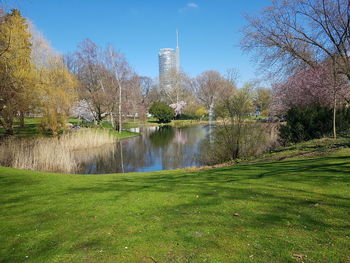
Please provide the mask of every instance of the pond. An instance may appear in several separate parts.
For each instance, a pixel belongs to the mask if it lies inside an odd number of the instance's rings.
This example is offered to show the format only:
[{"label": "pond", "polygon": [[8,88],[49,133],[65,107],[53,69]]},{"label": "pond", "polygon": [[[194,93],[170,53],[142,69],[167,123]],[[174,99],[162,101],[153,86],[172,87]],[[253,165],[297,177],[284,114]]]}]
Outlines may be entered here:
[{"label": "pond", "polygon": [[87,150],[89,151],[79,151],[75,152],[75,158],[80,168],[76,173],[89,174],[94,174],[128,172],[138,172],[168,170],[194,166],[201,166],[202,164],[197,157],[199,153],[200,144],[209,134],[209,126],[198,125],[184,128],[176,128],[168,126],[160,127],[150,127],[136,128],[140,135],[132,138],[120,140],[116,145],[109,145]]}]

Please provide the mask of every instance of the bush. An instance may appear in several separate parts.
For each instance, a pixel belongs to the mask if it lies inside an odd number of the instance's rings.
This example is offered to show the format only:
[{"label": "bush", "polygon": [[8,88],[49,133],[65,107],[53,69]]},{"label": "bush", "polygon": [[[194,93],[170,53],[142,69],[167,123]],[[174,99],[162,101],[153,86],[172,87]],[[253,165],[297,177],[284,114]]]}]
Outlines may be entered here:
[{"label": "bush", "polygon": [[175,117],[175,113],[174,109],[169,106],[163,102],[154,102],[149,110],[149,113],[153,115],[154,117],[158,119],[160,123],[168,123]]},{"label": "bush", "polygon": [[213,165],[233,160],[239,158],[257,155],[276,146],[277,136],[274,136],[276,124],[271,124],[251,123],[247,122],[241,125],[235,125],[229,124],[215,127],[213,131],[206,140],[203,141],[200,146],[200,152],[198,159],[203,163],[207,165]]},{"label": "bush", "polygon": [[40,125],[41,129],[44,133],[48,131],[52,133],[53,135],[57,135],[60,130],[64,128],[66,120],[66,116],[62,113],[58,113],[57,111],[50,108],[47,108],[41,120],[41,124]]},{"label": "bush", "polygon": [[[294,143],[320,138],[325,136],[329,136],[332,134],[333,126],[333,110],[327,107],[322,106],[318,104],[307,106],[299,106],[291,108],[287,113],[286,118],[287,124],[280,127],[280,139],[283,144]],[[336,126],[338,132],[346,131],[350,126],[350,110],[346,108],[337,109]]]},{"label": "bush", "polygon": [[189,104],[184,111],[184,112],[180,117],[180,119],[188,119],[199,120],[203,120],[208,114],[205,108],[202,106],[194,104]]}]

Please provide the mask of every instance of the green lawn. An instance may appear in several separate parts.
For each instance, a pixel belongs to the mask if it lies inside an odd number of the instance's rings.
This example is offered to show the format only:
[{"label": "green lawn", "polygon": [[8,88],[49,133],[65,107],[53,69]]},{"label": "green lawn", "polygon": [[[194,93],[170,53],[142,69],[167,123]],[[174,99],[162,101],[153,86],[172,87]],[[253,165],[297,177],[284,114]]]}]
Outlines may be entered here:
[{"label": "green lawn", "polygon": [[[30,137],[34,136],[43,135],[40,128],[40,118],[25,118],[25,127],[23,128],[22,129],[19,125],[19,121],[15,121],[14,124],[14,135],[18,136],[19,137]],[[0,124],[0,137],[4,135],[5,135],[5,131],[3,127]]]},{"label": "green lawn", "polygon": [[345,148],[328,155],[288,159],[277,162],[261,162],[201,171],[190,172],[186,170],[146,173],[99,175],[67,175],[33,172],[0,167],[0,262],[239,262],[283,262],[332,262],[345,263],[350,262],[350,149]]},{"label": "green lawn", "polygon": [[[48,136],[52,136],[48,133],[43,133],[41,129],[40,128],[40,118],[25,118],[25,125],[22,129],[19,125],[19,123],[17,120],[14,124],[14,135],[17,137],[29,137]],[[137,133],[126,131],[122,131],[122,133],[120,133],[116,131],[111,129],[113,127],[106,121],[102,123],[101,128],[110,129],[112,134],[119,138],[126,138],[135,136],[139,135]],[[72,124],[79,124],[79,121],[76,119],[68,119],[68,122]],[[1,125],[0,128],[0,138],[2,137],[1,136],[5,135],[5,131]],[[84,124],[89,127],[94,128],[96,128],[96,126],[92,124]]]},{"label": "green lawn", "polygon": [[126,131],[122,131],[120,134],[119,132],[114,130],[110,130],[110,133],[114,135],[118,138],[121,139],[137,136],[140,134],[138,133]]}]

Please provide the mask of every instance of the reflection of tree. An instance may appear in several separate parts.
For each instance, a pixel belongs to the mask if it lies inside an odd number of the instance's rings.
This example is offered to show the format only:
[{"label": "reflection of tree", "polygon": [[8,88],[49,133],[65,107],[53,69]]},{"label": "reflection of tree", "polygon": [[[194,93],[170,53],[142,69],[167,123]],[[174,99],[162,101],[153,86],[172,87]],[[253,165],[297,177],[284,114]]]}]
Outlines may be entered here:
[{"label": "reflection of tree", "polygon": [[80,164],[81,168],[80,173],[110,173],[126,171],[124,172],[143,171],[152,171],[166,169],[174,169],[184,167],[192,166],[197,164],[195,157],[199,150],[198,146],[205,136],[207,132],[207,128],[201,126],[196,127],[177,129],[170,127],[163,127],[152,130],[148,128],[144,130],[141,136],[128,139],[114,145],[108,145],[100,148],[96,148],[84,153],[77,153],[77,160]]},{"label": "reflection of tree", "polygon": [[158,130],[154,132],[149,135],[150,142],[151,142],[153,146],[158,147],[163,147],[169,144],[173,138],[175,134],[174,130],[172,127],[168,126],[162,126],[164,127],[159,127]]},{"label": "reflection of tree", "polygon": [[187,135],[189,134],[183,131],[185,130],[181,129],[176,129],[175,132],[175,136],[173,140],[174,143],[181,144],[186,144],[188,140]]},{"label": "reflection of tree", "polygon": [[203,140],[207,132],[207,129],[201,126],[194,127],[188,128],[175,129],[175,137],[170,145],[169,143],[166,148],[162,152],[162,163],[163,169],[176,169],[176,168],[192,166],[199,164],[196,160],[196,156],[198,152],[199,148],[198,147],[201,140]]}]

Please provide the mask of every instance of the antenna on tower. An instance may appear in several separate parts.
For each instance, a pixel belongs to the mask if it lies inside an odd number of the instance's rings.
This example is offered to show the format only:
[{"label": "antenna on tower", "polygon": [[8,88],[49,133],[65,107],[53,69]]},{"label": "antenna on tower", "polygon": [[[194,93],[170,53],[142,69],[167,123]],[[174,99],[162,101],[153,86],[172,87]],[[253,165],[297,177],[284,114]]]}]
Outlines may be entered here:
[{"label": "antenna on tower", "polygon": [[179,45],[179,36],[177,28],[176,30],[176,36],[177,46],[176,46],[178,49]]},{"label": "antenna on tower", "polygon": [[176,31],[176,39],[177,43],[176,50],[176,71],[179,72],[180,72],[180,55],[179,40],[179,34],[177,28]]}]

